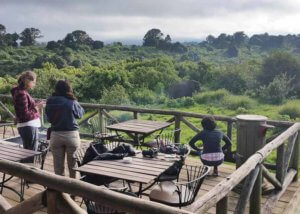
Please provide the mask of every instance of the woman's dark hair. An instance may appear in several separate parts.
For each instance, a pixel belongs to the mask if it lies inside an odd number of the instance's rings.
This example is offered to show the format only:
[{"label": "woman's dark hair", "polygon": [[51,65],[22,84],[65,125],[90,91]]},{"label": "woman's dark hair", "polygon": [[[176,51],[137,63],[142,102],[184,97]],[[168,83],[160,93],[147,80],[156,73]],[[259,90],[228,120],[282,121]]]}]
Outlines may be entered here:
[{"label": "woman's dark hair", "polygon": [[203,129],[207,130],[211,130],[210,131],[215,129],[216,128],[216,124],[215,120],[213,116],[207,116],[203,118],[201,122],[201,124],[203,128]]},{"label": "woman's dark hair", "polygon": [[21,73],[20,77],[18,79],[18,84],[20,88],[26,89],[27,85],[28,82],[30,81],[34,81],[36,78],[36,74],[32,71],[28,70],[30,71],[25,71]]},{"label": "woman's dark hair", "polygon": [[56,84],[55,89],[55,93],[54,91],[53,96],[62,96],[69,99],[74,100],[76,100],[76,98],[73,92],[73,90],[69,81],[67,80],[59,80]]}]

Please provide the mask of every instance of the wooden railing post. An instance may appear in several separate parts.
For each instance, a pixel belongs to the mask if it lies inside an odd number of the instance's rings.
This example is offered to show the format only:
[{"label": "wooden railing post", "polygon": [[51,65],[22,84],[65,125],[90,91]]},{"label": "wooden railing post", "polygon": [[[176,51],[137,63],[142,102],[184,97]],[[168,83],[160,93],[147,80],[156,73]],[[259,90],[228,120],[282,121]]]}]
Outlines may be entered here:
[{"label": "wooden railing post", "polygon": [[232,121],[228,121],[227,124],[227,135],[231,140],[232,138],[232,132],[233,122]]},{"label": "wooden railing post", "polygon": [[228,196],[225,196],[224,198],[219,201],[216,205],[216,214],[227,214],[228,208]]},{"label": "wooden railing post", "polygon": [[133,114],[134,119],[138,119],[138,112],[134,111]]},{"label": "wooden railing post", "polygon": [[175,130],[179,130],[180,131],[176,131],[174,134],[174,137],[175,143],[180,143],[180,136],[181,130],[180,132],[181,122],[181,116],[177,115],[175,117]]},{"label": "wooden railing post", "polygon": [[293,180],[293,182],[299,181],[298,180],[299,170],[298,165],[299,167],[299,157],[300,153],[299,155],[300,139],[300,131],[298,131],[298,134],[294,147],[292,159],[291,168],[295,169],[297,173],[296,174],[296,175]]},{"label": "wooden railing post", "polygon": [[[259,150],[265,145],[265,135],[267,127],[266,123],[267,117],[256,115],[239,115],[235,118],[237,118],[237,163],[236,168],[240,167],[247,159]],[[260,214],[261,206],[261,193],[262,173],[260,168],[256,179],[252,193],[250,199],[250,213],[256,214]]]},{"label": "wooden railing post", "polygon": [[279,183],[283,184],[284,176],[284,168],[283,166],[284,162],[284,158],[285,148],[283,143],[282,145],[280,145],[277,149],[276,167],[276,178],[281,182]]},{"label": "wooden railing post", "polygon": [[57,194],[55,193],[58,193],[54,190],[47,189],[46,193],[47,195],[47,213],[50,214],[56,214],[58,210],[57,209]]},{"label": "wooden railing post", "polygon": [[100,131],[99,129],[100,133],[102,133],[104,132],[104,120],[103,111],[102,113],[103,109],[100,108],[98,111],[99,121],[100,127]]}]

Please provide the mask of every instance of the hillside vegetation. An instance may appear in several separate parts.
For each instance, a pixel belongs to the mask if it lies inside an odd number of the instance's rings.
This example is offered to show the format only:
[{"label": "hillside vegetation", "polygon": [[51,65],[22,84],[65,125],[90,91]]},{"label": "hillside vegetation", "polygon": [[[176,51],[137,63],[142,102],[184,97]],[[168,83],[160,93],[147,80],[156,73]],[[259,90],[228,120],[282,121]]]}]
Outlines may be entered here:
[{"label": "hillside vegetation", "polygon": [[[217,37],[209,35],[204,42],[196,43],[185,43],[173,42],[170,35],[165,35],[158,29],[150,29],[144,36],[142,46],[132,45],[125,45],[117,41],[111,44],[105,44],[101,41],[92,39],[86,32],[79,30],[73,31],[60,40],[56,41],[49,41],[46,45],[39,44],[35,41],[42,36],[40,30],[33,28],[27,28],[20,33],[7,33],[5,26],[0,24],[0,94],[8,93],[22,71],[32,69],[38,74],[37,87],[33,93],[35,97],[46,98],[52,93],[56,80],[61,79],[67,79],[71,80],[78,99],[83,102],[129,105],[178,109],[203,113],[226,115],[234,115],[244,113],[262,114],[275,119],[300,121],[300,60],[299,56],[300,36],[296,35],[275,36],[266,34],[260,34],[249,37],[242,32],[237,32],[232,35],[221,34]],[[176,96],[172,95],[179,83],[185,85],[190,92],[190,96]],[[189,81],[196,82],[199,87],[189,88]],[[178,97],[176,100],[170,97]]]}]

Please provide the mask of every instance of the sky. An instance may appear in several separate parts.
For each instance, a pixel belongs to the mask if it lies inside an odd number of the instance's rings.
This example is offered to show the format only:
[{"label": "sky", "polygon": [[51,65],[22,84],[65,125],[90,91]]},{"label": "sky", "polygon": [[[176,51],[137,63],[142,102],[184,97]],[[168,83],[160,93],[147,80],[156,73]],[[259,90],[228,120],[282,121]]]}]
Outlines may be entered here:
[{"label": "sky", "polygon": [[297,20],[300,20],[300,0],[147,0],[28,0],[0,0],[0,23],[6,27],[8,33],[21,32],[27,27],[31,27],[38,28],[44,37],[38,40],[44,42],[54,40],[62,39],[69,33],[75,30],[84,30],[95,40],[100,40],[106,42],[118,41],[130,43],[141,43],[143,38],[147,31],[153,28],[159,28],[164,35],[170,34],[172,41],[200,41],[204,39],[209,35],[217,36],[221,33],[232,34],[238,31],[243,31],[249,36],[266,32],[273,35],[300,34],[300,25]]}]

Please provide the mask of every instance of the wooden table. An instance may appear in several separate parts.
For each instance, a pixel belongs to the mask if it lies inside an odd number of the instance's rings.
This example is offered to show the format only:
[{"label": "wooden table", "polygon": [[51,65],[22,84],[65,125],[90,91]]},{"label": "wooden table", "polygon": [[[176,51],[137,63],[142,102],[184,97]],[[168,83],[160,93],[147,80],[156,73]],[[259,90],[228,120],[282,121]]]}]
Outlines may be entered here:
[{"label": "wooden table", "polygon": [[[20,162],[26,160],[26,159],[34,157],[41,154],[41,152],[34,151],[26,149],[24,149],[20,147],[16,144],[17,146],[13,146],[12,143],[6,143],[5,141],[1,140],[0,143],[0,160],[2,159],[16,162]],[[6,178],[6,174],[4,172],[3,175],[2,182],[0,182],[0,194],[2,194],[3,190],[3,188],[6,188],[11,190],[20,196],[20,199],[23,200],[24,193],[21,188],[21,193],[10,187],[5,185],[6,182],[13,178],[13,176]]]},{"label": "wooden table", "polygon": [[135,146],[140,146],[142,142],[143,143],[145,138],[151,134],[155,132],[160,130],[161,131],[167,127],[168,127],[173,124],[172,123],[159,121],[139,120],[131,120],[127,121],[111,125],[106,127],[107,129],[112,130],[117,132],[125,132],[128,136],[132,138]]},{"label": "wooden table", "polygon": [[[138,196],[143,192],[151,187],[155,183],[155,179],[162,173],[175,163],[178,158],[174,158],[170,160],[165,160],[165,154],[160,154],[154,158],[144,158],[140,153],[136,156],[132,157],[132,163],[126,163],[121,160],[100,160],[92,161],[80,167],[74,169],[77,171],[90,174],[102,176],[106,176],[119,179],[124,180],[128,182],[135,182],[139,183],[139,191],[135,192]],[[147,184],[147,187],[143,188],[143,184]]]}]

